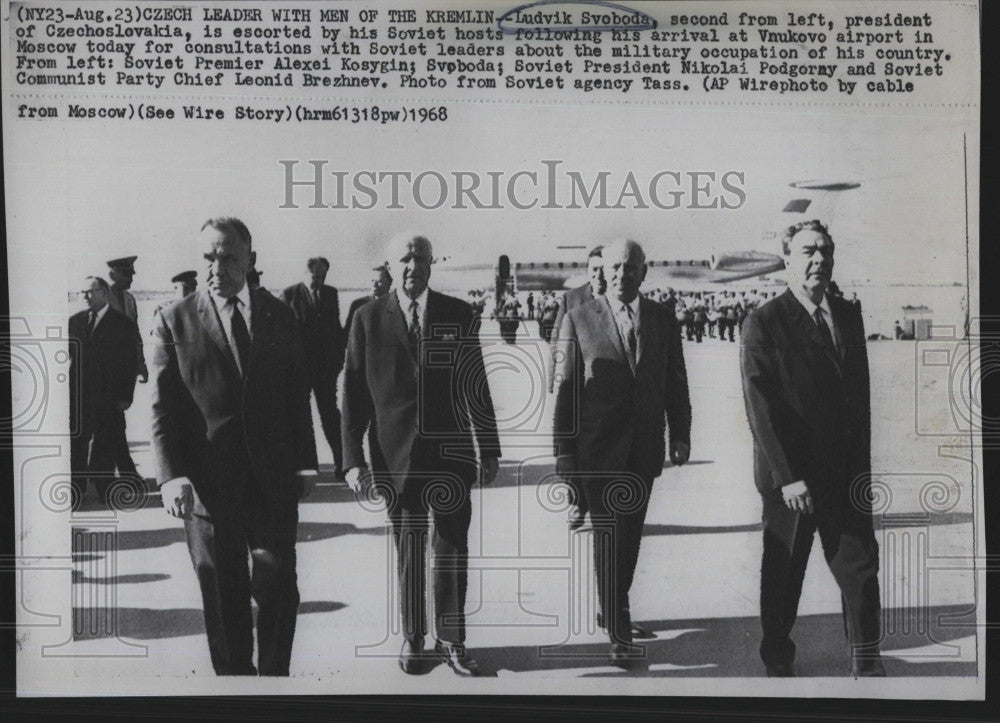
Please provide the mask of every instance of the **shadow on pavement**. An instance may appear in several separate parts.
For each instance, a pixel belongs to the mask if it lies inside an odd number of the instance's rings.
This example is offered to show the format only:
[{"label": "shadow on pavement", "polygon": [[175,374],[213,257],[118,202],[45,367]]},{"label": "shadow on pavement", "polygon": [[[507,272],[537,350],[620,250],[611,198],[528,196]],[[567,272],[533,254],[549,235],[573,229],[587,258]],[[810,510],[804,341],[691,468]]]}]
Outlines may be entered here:
[{"label": "shadow on pavement", "polygon": [[[765,677],[766,671],[758,656],[760,625],[758,617],[736,618],[634,621],[662,639],[636,642],[646,645],[645,657],[628,671],[612,670],[608,661],[609,644],[604,638],[598,643],[570,644],[542,649],[538,646],[487,648],[469,648],[486,675],[535,672],[572,677],[576,668],[580,677],[624,676],[631,677]],[[968,613],[968,606],[942,606],[925,609],[910,608],[885,611],[887,634],[882,646],[885,667],[890,677],[921,676],[977,676],[977,663],[959,660],[959,650],[947,643],[976,634],[973,621],[961,626],[953,620]],[[795,667],[799,677],[848,677],[849,650],[845,639],[842,617],[837,614],[799,616],[793,635],[798,651]],[[896,651],[908,651],[913,660],[902,660],[890,654]]]},{"label": "shadow on pavement", "polygon": [[[73,607],[74,641],[117,637],[133,640],[152,640],[205,634],[203,610],[190,608],[168,609],[94,607],[90,608]],[[335,612],[346,607],[344,603],[333,601],[306,601],[299,604],[298,614],[309,614]]]}]

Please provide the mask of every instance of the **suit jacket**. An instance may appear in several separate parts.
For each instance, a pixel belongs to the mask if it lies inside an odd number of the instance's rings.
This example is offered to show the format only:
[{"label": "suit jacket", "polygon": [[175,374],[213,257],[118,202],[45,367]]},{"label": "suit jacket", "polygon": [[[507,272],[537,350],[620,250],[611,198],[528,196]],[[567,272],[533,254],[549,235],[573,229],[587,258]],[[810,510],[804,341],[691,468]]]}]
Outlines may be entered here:
[{"label": "suit jacket", "polygon": [[355,299],[351,304],[349,308],[344,326],[344,337],[345,341],[350,338],[350,328],[357,309],[375,299],[373,295],[369,295]]},{"label": "suit jacket", "polygon": [[[550,350],[556,350],[559,334],[563,319],[567,312],[594,299],[590,283],[588,282],[580,286],[565,292],[558,305],[558,309],[550,342]],[[556,355],[550,353],[548,375],[548,386],[549,392],[553,392],[555,387],[554,381],[556,369],[558,365]]]},{"label": "suit jacket", "polygon": [[345,469],[364,465],[362,438],[373,416],[376,420],[379,443],[387,462],[387,471],[398,488],[410,472],[438,472],[461,479],[468,486],[475,481],[475,461],[474,438],[482,457],[499,457],[500,449],[493,404],[485,373],[480,343],[473,331],[473,309],[464,301],[428,290],[422,342],[415,351],[409,343],[406,320],[394,292],[358,308],[352,322],[344,369],[343,438]]},{"label": "suit jacket", "polygon": [[691,411],[681,339],[677,322],[658,304],[640,296],[637,364],[632,368],[607,298],[599,297],[575,308],[565,315],[559,335],[559,350],[564,353],[555,399],[554,438],[556,455],[574,455],[579,473],[631,471],[650,481],[661,474],[666,457],[665,433],[668,422],[671,442],[690,442]]},{"label": "suit jacket", "polygon": [[127,290],[122,290],[122,301],[118,297],[116,291],[112,288],[108,296],[108,303],[111,308],[131,320],[136,326],[132,341],[136,358],[137,368],[136,375],[145,364],[143,348],[143,341],[138,326],[137,303],[135,297]]},{"label": "suit jacket", "polygon": [[82,311],[70,317],[68,326],[70,365],[70,395],[71,413],[75,420],[77,412],[110,411],[119,401],[132,402],[137,373],[136,356],[132,345],[136,332],[134,322],[112,308],[108,308],[103,318],[95,327],[93,335],[87,333],[89,311]]},{"label": "suit jacket", "polygon": [[754,441],[755,486],[764,495],[803,479],[818,504],[834,495],[841,503],[853,480],[869,476],[871,443],[869,371],[864,330],[860,310],[841,299],[827,297],[841,343],[839,354],[824,343],[815,323],[790,290],[752,311],[743,324],[741,348],[741,367],[746,410]]},{"label": "suit jacket", "polygon": [[190,478],[198,496],[194,512],[220,518],[234,512],[249,483],[253,483],[268,509],[295,506],[301,486],[294,472],[317,467],[308,389],[293,312],[285,304],[260,290],[251,292],[251,349],[242,378],[209,292],[204,289],[162,309],[154,335],[152,437],[160,484],[183,475]]},{"label": "suit jacket", "polygon": [[318,306],[313,302],[311,290],[304,282],[288,287],[283,291],[282,298],[294,311],[298,324],[301,343],[309,365],[321,369],[333,369],[336,375],[343,366],[344,342],[344,334],[340,319],[338,290],[326,284],[320,288],[320,302]]}]

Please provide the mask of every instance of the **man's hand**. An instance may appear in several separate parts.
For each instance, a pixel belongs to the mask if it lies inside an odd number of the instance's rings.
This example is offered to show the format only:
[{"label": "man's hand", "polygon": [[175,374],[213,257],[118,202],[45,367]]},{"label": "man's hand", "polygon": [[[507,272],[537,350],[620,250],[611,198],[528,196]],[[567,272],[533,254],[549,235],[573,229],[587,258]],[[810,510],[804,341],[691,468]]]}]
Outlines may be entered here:
[{"label": "man's hand", "polygon": [[299,499],[305,499],[310,496],[315,486],[318,474],[310,470],[301,470],[296,472],[296,475],[301,485]]},{"label": "man's hand", "polygon": [[807,488],[805,481],[798,481],[781,488],[783,498],[786,505],[789,509],[807,514],[811,514],[814,510],[813,502],[810,494]]},{"label": "man's hand", "polygon": [[689,443],[677,441],[679,442],[672,442],[670,446],[670,459],[673,465],[680,466],[684,464],[689,460],[690,452],[690,447]]},{"label": "man's hand", "polygon": [[480,482],[481,486],[486,486],[492,483],[498,474],[499,464],[498,458],[494,457],[487,457],[482,459],[480,469]]},{"label": "man's hand", "polygon": [[124,400],[119,400],[115,403],[115,407],[118,412],[123,412],[127,410],[131,406],[131,402]]},{"label": "man's hand", "polygon": [[372,482],[372,474],[367,466],[350,468],[345,475],[345,479],[350,489],[360,495],[368,495]]},{"label": "man's hand", "polygon": [[190,518],[193,507],[193,485],[188,477],[179,477],[164,483],[160,488],[163,507],[167,513],[174,517],[186,520]]}]

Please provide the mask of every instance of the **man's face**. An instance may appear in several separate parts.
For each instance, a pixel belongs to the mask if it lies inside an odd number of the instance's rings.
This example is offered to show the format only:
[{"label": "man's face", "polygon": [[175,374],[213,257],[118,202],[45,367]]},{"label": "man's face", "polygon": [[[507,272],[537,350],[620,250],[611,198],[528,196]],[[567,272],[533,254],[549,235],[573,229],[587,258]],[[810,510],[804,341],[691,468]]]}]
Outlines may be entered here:
[{"label": "man's face", "polygon": [[247,244],[232,232],[224,232],[208,225],[201,233],[201,239],[205,250],[204,257],[207,262],[207,283],[211,291],[217,295],[227,299],[238,293],[245,284],[247,271],[252,267],[252,255]]},{"label": "man's face", "polygon": [[798,285],[811,297],[822,296],[831,282],[834,263],[834,243],[818,231],[801,230],[789,241],[789,254],[786,258],[787,268],[787,281],[789,285]]},{"label": "man's face", "polygon": [[588,273],[591,290],[594,295],[603,295],[607,289],[603,260],[600,256],[593,256],[588,259]]},{"label": "man's face", "polygon": [[380,269],[373,272],[372,283],[372,295],[377,298],[384,296],[390,290],[391,283],[388,272],[384,269]]},{"label": "man's face", "polygon": [[174,290],[174,296],[179,299],[181,299],[188,295],[187,286],[186,282],[176,282],[173,284]]},{"label": "man's face", "polygon": [[307,285],[314,289],[318,289],[323,286],[329,269],[326,265],[321,262],[313,263],[312,269],[307,269],[306,280]]},{"label": "man's face", "polygon": [[126,268],[111,268],[109,272],[109,277],[114,287],[127,290],[131,287],[134,275],[134,269]]},{"label": "man's face", "polygon": [[108,301],[108,293],[100,284],[96,279],[91,279],[89,285],[83,289],[83,296],[89,310],[94,312],[98,311],[106,305]]},{"label": "man's face", "polygon": [[398,243],[392,250],[390,257],[393,268],[393,277],[398,281],[400,289],[412,299],[417,298],[427,287],[431,272],[432,250],[429,242],[424,239],[409,238]]},{"label": "man's face", "polygon": [[636,245],[620,243],[607,247],[603,251],[604,271],[608,285],[607,290],[613,297],[626,304],[631,303],[636,297],[646,273],[646,266],[642,258],[640,248]]}]

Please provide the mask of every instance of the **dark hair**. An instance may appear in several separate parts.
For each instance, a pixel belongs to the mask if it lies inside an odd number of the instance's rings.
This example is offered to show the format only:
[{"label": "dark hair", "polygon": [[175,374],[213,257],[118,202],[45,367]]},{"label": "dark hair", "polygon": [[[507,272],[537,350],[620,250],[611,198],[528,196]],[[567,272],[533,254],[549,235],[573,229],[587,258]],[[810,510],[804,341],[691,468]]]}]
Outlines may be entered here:
[{"label": "dark hair", "polygon": [[319,264],[323,264],[328,272],[330,268],[330,264],[328,260],[324,257],[312,257],[308,259],[307,266],[310,272],[315,271],[315,267]]},{"label": "dark hair", "polygon": [[602,254],[604,247],[603,245],[598,245],[592,248],[588,254],[588,259],[595,257],[602,257]]},{"label": "dark hair", "polygon": [[201,228],[202,232],[205,228],[211,227],[225,234],[233,233],[252,250],[252,238],[247,226],[240,219],[233,217],[217,217],[206,220]]},{"label": "dark hair", "polygon": [[93,280],[97,282],[99,287],[106,292],[110,292],[110,287],[107,281],[103,278],[99,276],[87,276],[84,280]]},{"label": "dark hair", "polygon": [[814,231],[819,233],[825,237],[830,243],[834,242],[826,226],[819,221],[820,220],[813,220],[800,222],[788,227],[784,232],[782,239],[782,249],[783,255],[788,256],[790,253],[790,243],[794,236],[801,231]]}]

